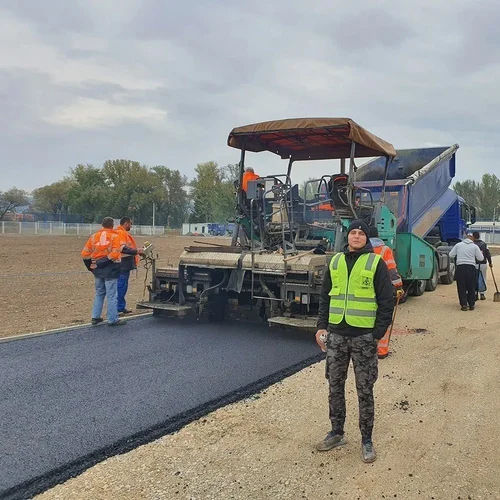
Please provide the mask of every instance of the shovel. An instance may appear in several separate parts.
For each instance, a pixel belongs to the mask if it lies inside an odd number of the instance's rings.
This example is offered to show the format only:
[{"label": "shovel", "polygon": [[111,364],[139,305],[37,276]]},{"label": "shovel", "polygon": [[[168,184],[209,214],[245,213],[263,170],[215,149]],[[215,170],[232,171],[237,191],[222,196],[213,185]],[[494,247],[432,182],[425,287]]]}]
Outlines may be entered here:
[{"label": "shovel", "polygon": [[500,293],[496,282],[494,273],[492,268],[490,268],[493,279],[495,285],[496,291],[494,294],[493,301],[496,302],[500,302]]}]

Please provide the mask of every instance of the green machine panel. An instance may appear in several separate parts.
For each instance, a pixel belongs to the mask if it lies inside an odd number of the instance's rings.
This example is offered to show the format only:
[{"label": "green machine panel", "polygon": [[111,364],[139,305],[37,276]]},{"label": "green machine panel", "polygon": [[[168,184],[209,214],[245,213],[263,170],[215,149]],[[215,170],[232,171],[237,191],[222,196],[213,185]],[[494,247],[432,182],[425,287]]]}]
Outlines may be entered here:
[{"label": "green machine panel", "polygon": [[411,233],[398,233],[396,236],[396,244],[395,253],[397,268],[403,280],[418,280],[429,279],[432,277],[435,251],[434,247],[419,237]]}]

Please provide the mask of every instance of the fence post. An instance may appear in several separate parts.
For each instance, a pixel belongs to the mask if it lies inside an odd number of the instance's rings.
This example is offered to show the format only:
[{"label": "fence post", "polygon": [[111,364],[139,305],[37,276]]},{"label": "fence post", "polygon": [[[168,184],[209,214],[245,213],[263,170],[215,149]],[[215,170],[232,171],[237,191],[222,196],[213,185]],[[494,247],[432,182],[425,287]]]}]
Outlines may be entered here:
[{"label": "fence post", "polygon": [[80,234],[80,224],[78,223],[76,224],[76,228],[77,236],[81,235]]},{"label": "fence post", "polygon": [[38,222],[36,222],[34,223],[35,235],[39,234],[38,233]]},{"label": "fence post", "polygon": [[18,229],[19,234],[22,234],[22,224],[21,222],[17,223],[19,224],[19,231]]},{"label": "fence post", "polygon": [[4,234],[5,233],[4,222],[3,220],[2,222],[2,234]]}]

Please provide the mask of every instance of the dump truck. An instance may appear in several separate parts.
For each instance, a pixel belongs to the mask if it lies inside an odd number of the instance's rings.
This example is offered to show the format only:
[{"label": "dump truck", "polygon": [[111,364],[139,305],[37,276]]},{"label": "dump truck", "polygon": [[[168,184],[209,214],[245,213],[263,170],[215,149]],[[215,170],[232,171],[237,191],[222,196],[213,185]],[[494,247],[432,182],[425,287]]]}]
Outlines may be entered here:
[{"label": "dump truck", "polygon": [[[393,249],[404,285],[410,294],[418,295],[435,289],[439,280],[445,283],[453,282],[454,266],[448,255],[453,244],[461,238],[467,223],[472,222],[473,211],[449,187],[455,172],[455,154],[458,146],[395,151],[392,145],[363,128],[349,118],[302,118],[258,123],[233,129],[228,138],[228,145],[240,150],[239,177],[235,194],[235,224],[231,245],[186,246],[177,269],[159,267],[154,260],[148,301],[140,303],[139,307],[153,309],[155,314],[184,315],[190,313],[213,320],[229,318],[261,319],[275,325],[314,329],[322,279],[329,257],[345,247],[348,224],[356,217],[377,226],[381,238]],[[280,174],[264,176],[249,182],[246,191],[241,188],[247,152],[259,153],[266,151],[287,161],[287,169]],[[305,161],[315,161],[320,168],[323,160],[339,160],[328,164],[328,172],[304,183],[301,190],[291,174]],[[360,158],[374,158],[362,165],[356,165]]]}]

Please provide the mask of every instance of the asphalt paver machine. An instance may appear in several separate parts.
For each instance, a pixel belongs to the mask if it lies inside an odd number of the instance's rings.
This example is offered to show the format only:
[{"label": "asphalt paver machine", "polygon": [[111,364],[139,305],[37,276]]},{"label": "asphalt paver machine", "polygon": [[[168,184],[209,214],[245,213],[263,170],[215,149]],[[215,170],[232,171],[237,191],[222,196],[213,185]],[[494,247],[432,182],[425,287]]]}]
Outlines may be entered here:
[{"label": "asphalt paver machine", "polygon": [[[385,205],[383,193],[375,202],[369,189],[356,184],[357,158],[378,157],[383,164],[382,185],[380,192],[384,192],[388,168],[396,153],[392,145],[367,131],[349,118],[304,118],[263,122],[233,129],[228,136],[228,146],[240,149],[239,180],[235,186],[235,228],[230,245],[188,246],[183,252],[177,269],[163,268],[154,263],[148,301],[140,303],[140,307],[152,308],[155,313],[178,315],[190,313],[216,320],[233,318],[262,319],[274,325],[314,328],[322,277],[329,255],[344,248],[349,222],[356,217],[378,225],[382,237],[395,237],[396,218]],[[286,170],[280,174],[264,176],[249,182],[245,192],[242,188],[246,152],[267,152],[277,155],[287,162]],[[340,160],[329,164],[330,172],[304,182],[301,187],[292,181],[294,169],[301,167],[302,161]]]}]

